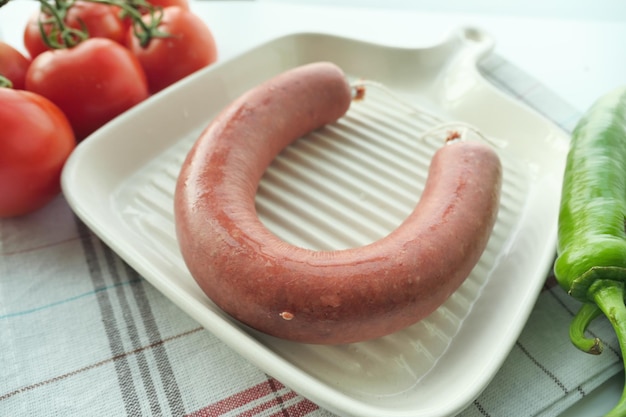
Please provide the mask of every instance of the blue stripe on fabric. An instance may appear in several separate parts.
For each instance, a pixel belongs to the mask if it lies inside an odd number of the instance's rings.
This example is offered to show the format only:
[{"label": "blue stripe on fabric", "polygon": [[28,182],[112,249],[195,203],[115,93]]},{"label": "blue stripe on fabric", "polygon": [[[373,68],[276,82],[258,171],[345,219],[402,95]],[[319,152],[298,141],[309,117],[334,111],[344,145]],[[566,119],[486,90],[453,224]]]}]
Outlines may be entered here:
[{"label": "blue stripe on fabric", "polygon": [[3,315],[0,315],[0,320],[15,317],[21,316],[37,312],[53,307],[61,305],[86,297],[94,295],[100,292],[105,291],[116,288],[121,286],[128,285],[140,282],[142,279],[134,279],[128,281],[116,283],[112,285],[104,287],[98,288],[92,291],[74,296],[66,299],[61,300],[48,304],[30,309],[7,314]]}]

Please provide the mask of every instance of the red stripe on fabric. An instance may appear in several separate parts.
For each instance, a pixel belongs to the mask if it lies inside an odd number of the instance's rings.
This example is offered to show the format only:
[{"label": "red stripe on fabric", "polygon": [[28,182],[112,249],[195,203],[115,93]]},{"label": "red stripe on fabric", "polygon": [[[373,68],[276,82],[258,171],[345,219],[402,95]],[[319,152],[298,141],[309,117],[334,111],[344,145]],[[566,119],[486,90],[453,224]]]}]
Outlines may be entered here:
[{"label": "red stripe on fabric", "polygon": [[285,408],[284,411],[279,412],[272,415],[269,417],[283,417],[286,415],[290,417],[301,417],[305,416],[310,413],[320,408],[317,405],[309,400],[303,398],[303,400],[295,404]]},{"label": "red stripe on fabric", "polygon": [[[275,407],[282,403],[296,397],[298,395],[294,392],[290,391],[284,395],[279,397],[275,397],[271,400],[254,407],[249,410],[236,415],[238,417],[252,417],[258,414],[262,411]],[[279,415],[284,417],[284,413],[280,412]]]},{"label": "red stripe on fabric", "polygon": [[188,417],[214,417],[222,415],[237,408],[241,407],[251,402],[259,399],[273,392],[272,385],[273,383],[275,389],[281,389],[285,386],[276,380],[272,379],[272,383],[268,380],[214,403],[185,416]]}]

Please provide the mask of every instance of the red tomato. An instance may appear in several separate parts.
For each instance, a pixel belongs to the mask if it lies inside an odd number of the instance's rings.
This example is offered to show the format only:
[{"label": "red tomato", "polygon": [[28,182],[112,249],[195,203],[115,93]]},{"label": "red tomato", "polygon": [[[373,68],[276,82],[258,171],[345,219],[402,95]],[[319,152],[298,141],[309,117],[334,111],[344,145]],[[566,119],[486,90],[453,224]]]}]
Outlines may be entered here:
[{"label": "red tomato", "polygon": [[[189,11],[176,7],[168,7],[163,9],[163,19],[158,27],[160,31],[170,34],[171,36],[160,38],[156,37],[152,39],[146,47],[142,47],[139,41],[130,29],[127,35],[127,46],[139,60],[146,74],[151,93],[155,93],[188,75],[216,61],[217,57],[217,47],[212,33],[205,23],[196,15]],[[143,19],[148,20],[147,15]]]},{"label": "red tomato", "polygon": [[105,123],[147,98],[149,94],[145,75],[138,61],[126,48],[115,42],[104,38],[90,38],[69,49],[62,49],[44,52],[34,59],[27,73],[26,82],[26,89],[44,96],[60,107],[69,120],[79,141],[83,139]]},{"label": "red tomato", "polygon": [[[100,3],[93,3],[85,1],[76,1],[68,10],[64,20],[69,27],[76,29],[83,29],[83,23],[87,31],[89,37],[101,37],[110,39],[122,44],[125,40],[126,31],[128,26],[123,22],[120,16],[121,8]],[[27,23],[24,33],[24,45],[33,58],[45,51],[51,49],[44,42],[41,36],[39,24],[39,20],[49,18],[47,15],[37,12],[30,17]],[[44,29],[47,34],[52,29],[50,24],[44,24]]]},{"label": "red tomato", "polygon": [[26,73],[31,61],[30,59],[26,57],[20,52],[8,44],[0,41],[0,74],[10,80],[14,89],[24,89],[24,85]]},{"label": "red tomato", "polygon": [[[24,45],[30,56],[34,58],[41,53],[49,49],[45,44],[41,37],[39,26],[39,20],[40,12],[38,11],[31,15],[31,16],[27,22],[24,32],[23,39]],[[48,28],[45,32],[49,32]]]},{"label": "red tomato", "polygon": [[60,109],[47,99],[28,91],[0,88],[0,163],[0,217],[10,217],[23,215],[41,208],[60,192],[60,174],[65,161],[75,147],[76,142],[69,122]]}]

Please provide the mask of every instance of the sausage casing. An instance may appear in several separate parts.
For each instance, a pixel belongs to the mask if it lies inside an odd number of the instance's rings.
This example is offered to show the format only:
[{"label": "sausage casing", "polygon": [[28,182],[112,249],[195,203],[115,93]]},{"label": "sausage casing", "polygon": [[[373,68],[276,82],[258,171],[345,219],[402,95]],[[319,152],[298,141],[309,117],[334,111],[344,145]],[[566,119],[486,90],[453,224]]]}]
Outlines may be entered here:
[{"label": "sausage casing", "polygon": [[424,191],[415,209],[399,227],[384,238],[365,246],[334,251],[316,251],[294,246],[280,239],[263,225],[256,214],[255,197],[259,182],[267,167],[281,150],[306,133],[340,118],[350,106],[351,90],[341,70],[331,63],[315,63],[288,71],[251,90],[230,105],[207,127],[186,158],[177,182],[174,206],[177,236],[183,257],[192,275],[202,289],[220,308],[247,325],[274,336],[306,343],[333,344],[356,342],[386,335],[415,323],[435,310],[460,286],[476,264],[485,248],[496,220],[499,205],[502,171],[499,158],[490,146],[479,142],[453,141],[441,147],[433,157]]}]

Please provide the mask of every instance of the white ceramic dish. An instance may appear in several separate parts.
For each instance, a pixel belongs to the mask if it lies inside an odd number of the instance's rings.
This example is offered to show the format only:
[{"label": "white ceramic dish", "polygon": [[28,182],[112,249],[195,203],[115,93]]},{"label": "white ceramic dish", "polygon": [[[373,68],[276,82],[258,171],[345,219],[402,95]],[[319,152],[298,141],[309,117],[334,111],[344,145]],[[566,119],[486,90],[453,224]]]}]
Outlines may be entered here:
[{"label": "white ceramic dish", "polygon": [[[66,165],[62,179],[64,194],[77,215],[127,262],[182,309],[258,367],[321,406],[344,416],[451,416],[460,411],[479,395],[500,367],[525,324],[552,261],[561,179],[568,140],[567,135],[531,110],[498,91],[481,77],[476,62],[493,48],[493,39],[476,29],[462,27],[439,44],[412,49],[398,49],[318,34],[298,34],[279,38],[197,74],[160,93],[99,130],[78,147]],[[214,115],[243,91],[290,67],[318,60],[334,61],[351,77],[361,77],[383,83],[405,102],[426,108],[444,120],[458,120],[472,124],[501,144],[498,150],[505,166],[502,208],[486,252],[468,280],[443,306],[425,320],[405,330],[377,340],[341,346],[318,346],[292,343],[257,333],[227,316],[204,295],[189,274],[177,249],[172,211],[174,184],[185,153]],[[441,142],[435,135],[418,138],[438,122],[408,109],[395,98],[374,88],[338,122],[300,139],[279,156],[263,178],[256,201],[260,217],[273,232],[293,243],[317,249],[339,248],[364,244],[384,236],[401,222],[417,203],[430,157]]]}]

